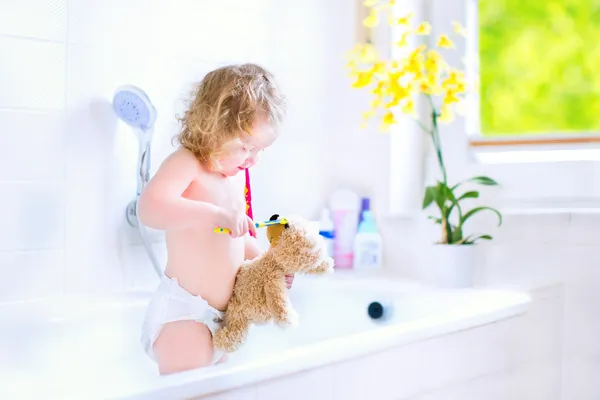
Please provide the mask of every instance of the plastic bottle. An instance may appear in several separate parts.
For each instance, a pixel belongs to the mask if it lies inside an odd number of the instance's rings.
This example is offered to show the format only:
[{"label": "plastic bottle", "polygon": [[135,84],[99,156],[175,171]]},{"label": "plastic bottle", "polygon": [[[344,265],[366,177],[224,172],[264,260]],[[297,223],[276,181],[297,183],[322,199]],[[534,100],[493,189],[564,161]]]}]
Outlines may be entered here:
[{"label": "plastic bottle", "polygon": [[361,200],[361,206],[358,223],[360,224],[362,222],[364,214],[364,212],[370,210],[370,199],[367,197],[363,197]]},{"label": "plastic bottle", "polygon": [[334,241],[334,254],[333,256],[336,268],[352,268],[353,262],[354,239],[357,231],[359,212],[359,196],[351,190],[345,189],[340,189],[332,194],[329,201],[329,207],[333,217],[335,234]]},{"label": "plastic bottle", "polygon": [[378,231],[375,219],[371,210],[363,211],[363,217],[354,240],[354,254],[353,267],[357,270],[372,270],[382,268],[382,238]]},{"label": "plastic bottle", "polygon": [[334,243],[335,233],[334,224],[331,218],[329,209],[324,208],[321,214],[321,218],[319,222],[319,233],[324,239],[326,243],[327,247],[327,252],[330,257],[334,257]]}]

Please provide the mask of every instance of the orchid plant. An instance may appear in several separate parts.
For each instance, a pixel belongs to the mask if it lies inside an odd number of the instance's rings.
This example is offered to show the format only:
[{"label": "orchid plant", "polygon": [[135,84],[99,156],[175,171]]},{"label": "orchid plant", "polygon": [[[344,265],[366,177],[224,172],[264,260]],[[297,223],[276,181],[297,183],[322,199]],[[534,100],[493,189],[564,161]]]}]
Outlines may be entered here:
[{"label": "orchid plant", "polygon": [[[363,21],[364,27],[373,28],[379,24],[382,15],[387,15],[387,24],[401,29],[401,38],[395,45],[406,50],[405,57],[382,59],[372,43],[358,43],[349,51],[347,68],[353,80],[352,87],[359,89],[368,89],[372,95],[370,107],[363,115],[363,128],[373,118],[379,119],[381,132],[388,132],[402,114],[410,116],[429,137],[434,148],[441,176],[434,185],[426,187],[422,206],[424,210],[433,205],[437,206],[440,215],[427,217],[441,226],[441,238],[438,243],[463,245],[472,244],[481,239],[492,240],[491,235],[464,236],[464,225],[474,215],[486,209],[497,215],[499,227],[502,222],[502,216],[498,210],[484,205],[464,211],[461,204],[464,200],[478,198],[480,193],[475,190],[462,191],[465,183],[469,182],[486,186],[498,185],[496,181],[486,176],[478,176],[453,184],[449,183],[447,171],[443,158],[439,126],[453,121],[455,112],[461,114],[464,109],[464,98],[467,92],[476,88],[468,84],[463,71],[448,64],[438,49],[452,49],[456,47],[449,34],[440,34],[433,47],[423,44],[411,47],[408,39],[413,35],[426,38],[431,36],[431,24],[426,21],[416,24],[412,23],[413,13],[398,18],[393,16],[394,0],[385,1],[367,0],[362,4],[369,9],[369,14]],[[426,123],[420,120],[416,110],[416,101],[420,95],[424,97],[429,109]],[[466,36],[465,28],[453,21],[454,30],[457,35]]]}]

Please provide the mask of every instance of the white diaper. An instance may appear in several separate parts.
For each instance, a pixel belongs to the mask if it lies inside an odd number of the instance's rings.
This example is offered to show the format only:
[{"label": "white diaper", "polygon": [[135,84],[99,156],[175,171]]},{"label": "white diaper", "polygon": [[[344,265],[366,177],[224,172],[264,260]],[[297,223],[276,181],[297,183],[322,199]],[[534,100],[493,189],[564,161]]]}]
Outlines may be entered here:
[{"label": "white diaper", "polygon": [[[148,306],[142,328],[141,341],[144,349],[151,358],[156,361],[152,347],[160,332],[164,324],[177,321],[190,320],[196,321],[207,326],[212,334],[221,326],[223,319],[223,313],[210,306],[202,297],[193,295],[180,286],[176,278],[171,278],[163,276],[156,292],[150,302]],[[213,364],[217,362],[224,354],[222,350],[213,349]]]}]

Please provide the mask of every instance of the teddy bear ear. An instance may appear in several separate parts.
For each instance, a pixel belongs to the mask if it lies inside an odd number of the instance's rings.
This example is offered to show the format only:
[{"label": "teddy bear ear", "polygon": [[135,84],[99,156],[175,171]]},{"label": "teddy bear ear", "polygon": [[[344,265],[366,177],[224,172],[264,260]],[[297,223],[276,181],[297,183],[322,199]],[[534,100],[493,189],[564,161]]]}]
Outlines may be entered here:
[{"label": "teddy bear ear", "polygon": [[[278,214],[273,214],[270,218],[269,220],[272,221],[274,221],[280,218],[280,215]],[[285,223],[284,226],[285,229],[288,229],[289,227],[289,223]]]}]

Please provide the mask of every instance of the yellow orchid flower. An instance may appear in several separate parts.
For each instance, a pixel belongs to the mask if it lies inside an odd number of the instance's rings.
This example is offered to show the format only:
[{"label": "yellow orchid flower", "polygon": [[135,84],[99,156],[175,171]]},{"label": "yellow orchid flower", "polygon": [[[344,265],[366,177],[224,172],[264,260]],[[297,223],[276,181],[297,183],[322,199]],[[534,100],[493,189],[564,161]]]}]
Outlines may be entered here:
[{"label": "yellow orchid flower", "polygon": [[417,28],[416,33],[418,35],[429,35],[431,31],[431,27],[430,23],[426,22],[422,22]]},{"label": "yellow orchid flower", "polygon": [[427,47],[427,46],[423,44],[416,48],[409,54],[409,58],[415,58],[422,54],[421,53],[428,48]]},{"label": "yellow orchid flower", "polygon": [[405,86],[397,85],[393,93],[392,94],[397,104],[401,101],[411,96],[411,88],[407,86]]},{"label": "yellow orchid flower", "polygon": [[457,21],[453,21],[452,24],[456,33],[464,37],[466,37],[467,33],[466,29]]},{"label": "yellow orchid flower", "polygon": [[377,5],[379,2],[379,0],[365,0],[363,3],[364,6],[368,8],[370,8]]},{"label": "yellow orchid flower", "polygon": [[367,122],[370,119],[375,116],[376,112],[375,108],[370,110],[362,113],[363,121],[363,122]]},{"label": "yellow orchid flower", "polygon": [[419,82],[419,91],[425,94],[426,94],[430,95],[433,92],[431,84],[425,79],[421,79]]},{"label": "yellow orchid flower", "polygon": [[381,131],[388,131],[390,126],[397,123],[392,112],[389,112],[384,115],[380,128]]},{"label": "yellow orchid flower", "polygon": [[374,74],[380,74],[385,72],[385,63],[380,61],[375,63],[374,63],[372,68],[371,71]]},{"label": "yellow orchid flower", "polygon": [[418,116],[416,112],[414,99],[410,98],[406,101],[406,102],[404,106],[402,108],[402,112],[406,114],[411,116],[416,117]]},{"label": "yellow orchid flower", "polygon": [[351,75],[357,71],[357,64],[355,60],[353,59],[351,59],[346,65]]},{"label": "yellow orchid flower", "polygon": [[447,36],[447,35],[444,34],[440,35],[437,45],[438,47],[445,48],[455,48],[455,46],[451,39]]},{"label": "yellow orchid flower", "polygon": [[366,86],[370,84],[372,80],[372,73],[369,71],[361,71],[356,74],[356,80],[352,86],[352,87],[357,88],[365,87]]},{"label": "yellow orchid flower", "polygon": [[372,9],[369,15],[363,20],[363,24],[365,27],[372,28],[378,25],[379,21],[378,14],[377,16],[377,11],[374,9]]},{"label": "yellow orchid flower", "polygon": [[438,120],[443,123],[447,123],[452,122],[453,118],[453,116],[452,111],[450,106],[446,104],[441,105],[440,115],[438,119]]},{"label": "yellow orchid flower", "polygon": [[373,94],[380,97],[383,96],[383,90],[385,86],[385,84],[383,81],[379,81],[377,84],[377,86],[370,92]]},{"label": "yellow orchid flower", "polygon": [[412,18],[414,14],[415,13],[410,13],[404,16],[405,17],[398,18],[397,23],[399,25],[409,25],[410,21]]},{"label": "yellow orchid flower", "polygon": [[427,58],[424,64],[425,70],[426,70],[428,74],[437,74],[440,72],[441,66],[441,62],[442,58],[440,54],[433,50],[430,50],[428,53]]},{"label": "yellow orchid flower", "polygon": [[455,92],[452,90],[447,90],[445,95],[443,99],[443,104],[448,105],[455,103],[458,103],[460,99],[456,96],[456,92]]},{"label": "yellow orchid flower", "polygon": [[382,102],[382,98],[381,97],[377,97],[371,101],[371,105],[370,103],[372,109],[376,109],[380,106]]},{"label": "yellow orchid flower", "polygon": [[398,97],[393,97],[391,101],[389,103],[385,104],[385,108],[388,109],[392,108],[398,105],[400,100]]},{"label": "yellow orchid flower", "polygon": [[408,45],[408,43],[407,39],[411,32],[409,31],[407,31],[403,33],[401,39],[395,44],[399,47],[404,47]]}]

